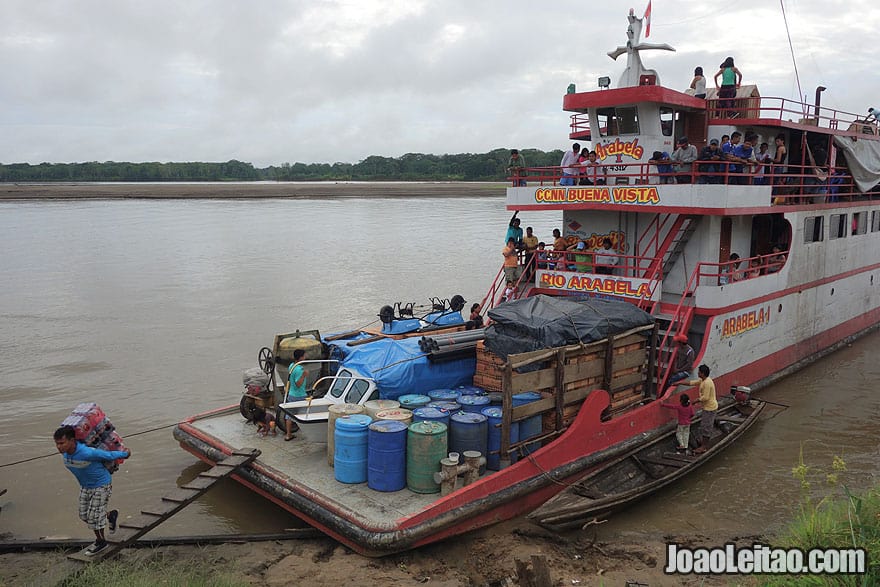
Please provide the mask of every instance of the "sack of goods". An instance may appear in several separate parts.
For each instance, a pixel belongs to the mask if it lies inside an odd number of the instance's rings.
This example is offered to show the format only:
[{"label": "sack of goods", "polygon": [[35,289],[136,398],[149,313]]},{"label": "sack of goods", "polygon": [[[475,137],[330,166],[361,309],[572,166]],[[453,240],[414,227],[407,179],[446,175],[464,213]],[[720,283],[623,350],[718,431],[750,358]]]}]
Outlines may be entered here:
[{"label": "sack of goods", "polygon": [[267,391],[269,383],[269,377],[263,370],[258,367],[254,367],[244,371],[243,376],[243,383],[249,395],[261,395]]},{"label": "sack of goods", "polygon": [[[74,408],[69,416],[62,421],[61,426],[70,426],[74,428],[76,439],[91,447],[104,450],[121,451],[126,451],[123,441],[101,408],[95,403],[81,403]],[[105,467],[113,474],[124,460],[104,461]]]}]

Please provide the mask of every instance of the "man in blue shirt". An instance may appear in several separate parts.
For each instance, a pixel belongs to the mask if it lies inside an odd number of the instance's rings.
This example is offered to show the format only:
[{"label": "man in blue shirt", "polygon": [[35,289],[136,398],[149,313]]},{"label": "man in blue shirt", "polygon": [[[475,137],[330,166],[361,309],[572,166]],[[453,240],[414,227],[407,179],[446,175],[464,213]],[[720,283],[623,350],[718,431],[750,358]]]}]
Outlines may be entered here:
[{"label": "man in blue shirt", "polygon": [[58,450],[62,455],[64,464],[76,478],[81,487],[80,491],[78,512],[79,516],[94,532],[97,541],[86,549],[85,555],[93,555],[107,548],[104,529],[109,519],[110,532],[115,532],[118,513],[115,509],[108,514],[107,509],[112,491],[112,477],[103,462],[118,459],[126,459],[130,457],[130,451],[110,451],[93,448],[75,439],[75,429],[70,426],[62,426],[54,432],[54,440]]},{"label": "man in blue shirt", "polygon": [[733,155],[734,159],[737,163],[733,171],[739,175],[732,179],[732,183],[743,185],[750,183],[744,174],[750,172],[751,168],[746,166],[755,160],[753,148],[753,143],[755,139],[754,135],[747,134],[743,142],[733,149]]}]

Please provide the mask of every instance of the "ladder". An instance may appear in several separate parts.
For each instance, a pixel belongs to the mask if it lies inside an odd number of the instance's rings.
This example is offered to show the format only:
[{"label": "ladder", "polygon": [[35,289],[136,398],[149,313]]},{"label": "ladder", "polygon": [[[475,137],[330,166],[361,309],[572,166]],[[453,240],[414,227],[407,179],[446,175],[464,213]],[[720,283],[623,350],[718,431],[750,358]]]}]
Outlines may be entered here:
[{"label": "ladder", "polygon": [[209,470],[199,474],[196,478],[160,498],[159,502],[141,510],[140,514],[128,520],[120,521],[117,531],[112,537],[108,537],[108,547],[93,555],[87,555],[84,549],[68,556],[70,559],[86,562],[96,561],[109,557],[147,533],[181,510],[210,489],[221,479],[225,478],[239,469],[252,463],[262,453],[257,449],[245,448],[237,450]]}]

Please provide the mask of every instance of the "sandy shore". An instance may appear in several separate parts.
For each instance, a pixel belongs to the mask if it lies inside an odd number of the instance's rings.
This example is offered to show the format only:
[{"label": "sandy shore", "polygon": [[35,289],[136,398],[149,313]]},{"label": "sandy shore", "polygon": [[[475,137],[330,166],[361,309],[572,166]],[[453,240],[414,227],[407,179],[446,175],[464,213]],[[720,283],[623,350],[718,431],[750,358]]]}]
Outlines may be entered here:
[{"label": "sandy shore", "polygon": [[504,196],[506,184],[482,182],[246,182],[228,183],[0,183],[0,200],[65,199],[213,199],[270,198],[335,198],[358,197],[459,197]]},{"label": "sandy shore", "polygon": [[[659,536],[643,531],[615,532],[611,541],[589,530],[577,531],[562,535],[548,532],[521,519],[507,522],[433,545],[379,559],[365,558],[325,537],[297,540],[198,546],[169,546],[124,550],[117,557],[131,568],[150,560],[160,560],[164,565],[183,569],[195,565],[209,569],[241,584],[265,587],[286,587],[290,585],[331,586],[366,583],[388,587],[406,587],[420,584],[438,587],[519,585],[516,576],[516,560],[527,562],[535,555],[546,557],[553,585],[618,586],[629,584],[656,587],[689,586],[754,585],[752,578],[741,576],[669,576],[662,573],[665,562],[665,542],[674,541],[692,546],[733,542],[746,546],[761,537],[738,537],[723,534],[678,536]],[[67,560],[63,551],[44,551],[0,555],[0,585],[57,585],[77,571],[80,564]]]}]

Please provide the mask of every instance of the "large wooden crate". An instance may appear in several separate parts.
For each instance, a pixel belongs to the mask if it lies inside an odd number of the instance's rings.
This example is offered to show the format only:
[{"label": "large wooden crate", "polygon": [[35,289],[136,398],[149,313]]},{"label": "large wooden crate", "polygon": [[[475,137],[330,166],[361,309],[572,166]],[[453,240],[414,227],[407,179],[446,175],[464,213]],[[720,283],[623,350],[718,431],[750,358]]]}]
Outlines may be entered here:
[{"label": "large wooden crate", "polygon": [[[602,340],[587,344],[562,347],[512,355],[505,361],[487,350],[481,341],[477,346],[477,357],[474,384],[491,391],[502,391],[504,404],[504,426],[508,428],[514,422],[540,414],[542,418],[543,437],[549,439],[560,433],[569,426],[576,416],[584,399],[594,390],[603,389],[610,394],[610,404],[604,416],[612,418],[641,404],[652,392],[651,385],[654,367],[652,349],[656,348],[656,327],[648,325]],[[522,406],[512,408],[512,396],[524,392],[539,392],[542,396],[541,400]],[[502,440],[507,438],[506,432],[502,432]]]}]

